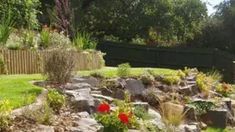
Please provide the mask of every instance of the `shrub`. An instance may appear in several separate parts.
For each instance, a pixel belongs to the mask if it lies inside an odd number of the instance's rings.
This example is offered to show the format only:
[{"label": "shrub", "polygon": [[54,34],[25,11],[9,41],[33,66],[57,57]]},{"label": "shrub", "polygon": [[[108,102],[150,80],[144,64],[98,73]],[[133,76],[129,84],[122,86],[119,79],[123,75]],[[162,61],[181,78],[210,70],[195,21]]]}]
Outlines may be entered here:
[{"label": "shrub", "polygon": [[46,125],[50,125],[52,124],[54,120],[53,111],[49,106],[49,105],[45,103],[45,105],[44,103],[41,107],[40,105],[40,108],[34,110],[30,109],[25,109],[27,110],[23,111],[23,116],[27,118],[37,122],[37,123]]},{"label": "shrub", "polygon": [[182,70],[178,70],[177,72],[177,76],[178,76],[182,79],[183,79],[187,76],[186,75]]},{"label": "shrub", "polygon": [[1,18],[0,21],[0,45],[5,45],[12,31],[12,27],[14,24],[13,18],[12,17],[9,11],[1,17],[1,15],[0,13],[0,18]]},{"label": "shrub", "polygon": [[45,48],[49,46],[50,44],[50,33],[49,28],[48,28],[45,26],[44,26],[41,31],[40,34],[40,38],[41,42],[40,43],[40,47],[44,47]]},{"label": "shrub", "polygon": [[143,72],[145,73],[141,75],[140,78],[140,80],[144,83],[142,84],[149,85],[153,84],[153,83],[155,79],[153,75],[152,75],[148,72]]},{"label": "shrub", "polygon": [[10,15],[14,16],[15,21],[17,22],[15,25],[15,26],[20,27],[26,27],[32,29],[38,28],[38,25],[37,14],[41,12],[38,9],[40,5],[41,4],[39,0],[0,0],[0,6],[3,6],[1,7],[0,8],[0,18],[2,17],[9,12],[10,12]]},{"label": "shrub", "polygon": [[181,80],[181,78],[179,76],[175,75],[167,75],[169,76],[164,76],[163,78],[163,82],[164,82],[169,85],[178,84]]},{"label": "shrub", "polygon": [[146,120],[150,119],[151,117],[148,113],[143,107],[139,106],[138,106],[136,107],[135,107],[133,112],[135,116],[141,119]]},{"label": "shrub", "polygon": [[201,115],[207,113],[207,111],[208,111],[215,107],[215,104],[213,102],[207,101],[200,100],[192,102],[189,104],[194,107],[195,107],[196,111],[197,116],[198,115]]},{"label": "shrub", "polygon": [[130,67],[129,63],[125,63],[118,65],[117,71],[117,75],[120,77],[125,77],[130,76],[131,66]]},{"label": "shrub", "polygon": [[49,90],[47,98],[47,102],[50,107],[56,112],[58,113],[63,106],[64,106],[65,102],[65,97],[57,91],[55,90]]},{"label": "shrub", "polygon": [[93,72],[89,75],[96,78],[105,78],[103,74],[100,72]]},{"label": "shrub", "polygon": [[200,90],[207,96],[209,95],[209,91],[211,90],[213,82],[213,80],[205,75],[206,74],[200,73],[196,76],[196,83]]},{"label": "shrub", "polygon": [[94,40],[92,38],[90,34],[85,32],[81,32],[83,33],[77,33],[73,41],[74,46],[79,50],[94,49],[96,48],[97,42]]},{"label": "shrub", "polygon": [[22,43],[25,49],[26,48],[33,48],[36,46],[36,42],[37,44],[35,37],[36,39],[36,35],[34,31],[32,30],[24,30],[23,32]]},{"label": "shrub", "polygon": [[233,92],[232,88],[233,89],[232,85],[226,83],[222,83],[221,85],[221,83],[217,85],[216,88],[216,92],[220,93],[221,94],[226,97],[229,97],[227,96]]},{"label": "shrub", "polygon": [[223,77],[223,75],[217,70],[214,69],[206,73],[207,76],[212,78],[214,80],[218,82],[222,81]]},{"label": "shrub", "polygon": [[12,111],[10,104],[8,100],[1,100],[0,103],[0,131],[3,131],[8,128],[11,122],[10,113],[11,115],[11,109]]},{"label": "shrub", "polygon": [[68,50],[60,48],[56,49],[55,49],[51,51],[50,51],[48,55],[44,57],[44,62],[43,73],[47,78],[50,82],[51,81],[55,83],[59,83],[62,84],[68,82],[70,79],[72,75],[72,73],[75,67],[76,61],[75,62],[75,57],[73,53],[73,51]]}]

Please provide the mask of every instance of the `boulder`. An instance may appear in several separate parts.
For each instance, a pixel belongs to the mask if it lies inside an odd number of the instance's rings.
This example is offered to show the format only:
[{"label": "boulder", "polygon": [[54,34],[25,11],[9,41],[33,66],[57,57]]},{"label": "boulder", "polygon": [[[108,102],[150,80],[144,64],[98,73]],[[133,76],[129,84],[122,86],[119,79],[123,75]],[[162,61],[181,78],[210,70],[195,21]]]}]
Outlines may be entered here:
[{"label": "boulder", "polygon": [[87,88],[88,89],[83,89],[71,90],[67,90],[64,92],[68,95],[72,97],[70,99],[71,101],[71,105],[74,110],[79,112],[82,111],[86,111],[90,113],[92,112],[95,106],[94,98],[91,96],[90,92],[91,90]]},{"label": "boulder", "polygon": [[115,100],[111,97],[98,94],[90,94],[95,98],[100,99],[104,101],[108,101],[106,102],[111,103]]},{"label": "boulder", "polygon": [[184,125],[180,125],[179,128],[179,132],[201,132],[201,130],[199,126],[200,125],[194,124],[182,124]]},{"label": "boulder", "polygon": [[96,120],[91,118],[81,118],[78,122],[78,129],[82,132],[103,132],[103,126],[99,124],[98,124]]},{"label": "boulder", "polygon": [[181,104],[176,104],[171,102],[167,102],[162,104],[162,109],[163,109],[165,113],[170,113],[175,114],[173,113],[177,114],[181,113],[182,115],[184,112],[184,106],[180,105]]},{"label": "boulder", "polygon": [[160,113],[155,110],[151,108],[149,108],[148,112],[149,114],[152,118],[149,122],[153,124],[159,128],[160,130],[164,130],[166,126],[165,125],[162,120],[162,118],[160,114],[158,114]]},{"label": "boulder", "polygon": [[134,79],[127,79],[126,82],[125,88],[127,89],[132,96],[138,96],[142,94],[145,89],[145,87],[143,83],[142,82],[142,81]]},{"label": "boulder", "polygon": [[113,92],[111,96],[114,98],[121,99],[119,100],[124,100],[125,98],[125,91],[121,89],[117,88],[114,90],[113,91]]},{"label": "boulder", "polygon": [[179,93],[180,93],[186,96],[193,96],[199,93],[200,93],[200,91],[196,85],[191,85],[193,84],[182,87],[179,88]]},{"label": "boulder", "polygon": [[68,83],[64,86],[62,87],[66,90],[71,90],[84,89],[85,89],[93,87],[89,84],[87,83]]},{"label": "boulder", "polygon": [[227,110],[225,109],[213,109],[215,110],[210,110],[205,114],[201,115],[201,118],[204,123],[205,123],[209,126],[211,126],[219,128],[226,128],[227,124]]},{"label": "boulder", "polygon": [[93,77],[75,77],[71,79],[71,82],[74,83],[85,83],[89,84],[94,87],[101,85],[100,84],[100,82],[97,78]]},{"label": "boulder", "polygon": [[197,121],[197,116],[196,111],[194,107],[190,105],[185,105],[184,110],[186,120],[193,121]]}]

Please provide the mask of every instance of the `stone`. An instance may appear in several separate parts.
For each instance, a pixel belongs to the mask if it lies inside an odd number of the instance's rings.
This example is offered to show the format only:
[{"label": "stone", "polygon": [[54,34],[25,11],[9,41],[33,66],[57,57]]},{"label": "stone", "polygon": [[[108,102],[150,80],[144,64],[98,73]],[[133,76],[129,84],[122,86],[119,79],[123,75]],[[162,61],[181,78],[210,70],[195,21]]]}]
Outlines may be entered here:
[{"label": "stone", "polygon": [[111,90],[108,88],[102,88],[101,91],[102,95],[107,96],[111,96],[113,94],[112,90]]},{"label": "stone", "polygon": [[97,78],[93,77],[75,77],[71,79],[71,82],[74,83],[85,83],[89,84],[94,87],[99,86],[100,82]]},{"label": "stone", "polygon": [[185,118],[190,121],[197,121],[197,117],[195,108],[193,106],[189,105],[185,105],[184,110],[183,114],[184,112],[185,114]]},{"label": "stone", "polygon": [[192,85],[189,85],[182,87],[179,88],[179,92],[184,95],[187,96],[193,96],[199,93],[200,93],[198,87],[196,85],[190,84]]},{"label": "stone", "polygon": [[111,97],[98,94],[90,94],[95,98],[96,98],[104,100],[108,102],[109,103],[111,103],[115,100]]},{"label": "stone", "polygon": [[113,91],[112,97],[115,98],[122,100],[126,99],[125,98],[125,91],[121,89],[117,88]]},{"label": "stone", "polygon": [[79,112],[78,115],[82,118],[90,118],[90,116],[88,112],[84,111],[85,112]]},{"label": "stone", "polygon": [[145,109],[147,112],[149,108],[149,104],[146,102],[135,102],[131,104],[135,107],[141,107]]},{"label": "stone", "polygon": [[232,100],[229,98],[223,98],[222,101],[223,102],[222,107],[225,109],[227,109],[227,116],[228,118],[227,123],[228,123],[232,125],[235,123],[234,118],[234,112],[232,106]]},{"label": "stone", "polygon": [[98,124],[96,120],[91,118],[81,118],[78,122],[79,126],[78,127],[81,131],[82,132],[102,132],[103,130],[103,126],[99,124]]},{"label": "stone", "polygon": [[142,132],[139,130],[133,129],[129,129],[128,132]]},{"label": "stone", "polygon": [[180,125],[179,128],[179,132],[201,132],[201,131],[197,124],[182,124],[184,125]]},{"label": "stone", "polygon": [[66,90],[65,92],[66,94],[71,96],[71,97],[70,101],[71,99],[72,108],[76,111],[80,112],[81,111],[86,111],[90,113],[91,113],[94,108],[95,104],[94,102],[94,98],[91,96],[90,91],[92,90],[88,89],[78,89],[76,90]]},{"label": "stone", "polygon": [[165,113],[172,113],[172,114],[176,113],[177,114],[182,113],[183,115],[184,111],[184,106],[180,105],[181,104],[176,104],[171,102],[167,102],[162,104],[162,109],[163,109]]},{"label": "stone", "polygon": [[142,82],[142,81],[134,79],[127,79],[126,82],[125,88],[127,89],[132,96],[137,96],[142,94],[142,93],[145,89],[145,87],[143,83]]},{"label": "stone", "polygon": [[152,118],[149,122],[157,126],[160,130],[164,130],[166,126],[165,125],[162,120],[162,118],[160,114],[155,110],[151,108],[149,108],[148,112],[149,114]]},{"label": "stone", "polygon": [[91,85],[87,83],[68,83],[64,86],[62,87],[66,90],[74,90],[81,89],[85,89],[89,88],[90,90],[91,86]]},{"label": "stone", "polygon": [[210,110],[205,114],[202,115],[201,118],[203,122],[210,126],[216,127],[219,128],[226,128],[227,124],[227,110],[225,109],[213,109],[215,110]]},{"label": "stone", "polygon": [[54,127],[52,126],[38,125],[35,131],[38,132],[54,132]]},{"label": "stone", "polygon": [[142,99],[140,100],[142,100],[149,103],[149,105],[154,106],[152,107],[157,107],[161,104],[160,103],[165,101],[166,100],[167,100],[168,95],[167,95],[159,90],[155,88],[151,88],[144,90],[144,92],[142,94]]}]

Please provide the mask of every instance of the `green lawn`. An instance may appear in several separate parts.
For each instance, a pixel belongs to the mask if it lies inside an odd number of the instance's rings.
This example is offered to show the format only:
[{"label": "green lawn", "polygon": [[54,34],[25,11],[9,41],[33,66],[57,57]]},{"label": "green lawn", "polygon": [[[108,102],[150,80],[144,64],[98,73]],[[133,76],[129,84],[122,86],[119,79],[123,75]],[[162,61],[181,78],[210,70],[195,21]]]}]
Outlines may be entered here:
[{"label": "green lawn", "polygon": [[[161,68],[131,68],[131,76],[141,75],[145,70],[149,69],[153,70],[155,74],[159,75],[163,75],[174,74],[176,73],[176,70]],[[86,71],[80,71],[79,70],[78,75],[85,76],[87,76],[91,74],[91,73],[98,72],[105,76],[106,77],[117,77],[116,73],[117,69],[116,67],[105,67],[103,68],[98,70]]]},{"label": "green lawn", "polygon": [[34,101],[35,101],[36,96],[40,94],[42,89],[39,87],[33,85],[30,81],[35,80],[40,80],[43,78],[39,75],[1,75],[0,78],[0,100],[3,99],[4,99],[8,100],[13,108],[14,109],[25,105],[33,102]]}]

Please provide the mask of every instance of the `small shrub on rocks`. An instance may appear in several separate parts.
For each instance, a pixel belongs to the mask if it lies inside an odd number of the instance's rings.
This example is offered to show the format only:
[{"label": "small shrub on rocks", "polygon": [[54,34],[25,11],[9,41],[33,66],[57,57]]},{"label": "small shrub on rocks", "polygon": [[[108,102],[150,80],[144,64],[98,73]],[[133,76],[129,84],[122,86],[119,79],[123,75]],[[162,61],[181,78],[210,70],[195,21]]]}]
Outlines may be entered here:
[{"label": "small shrub on rocks", "polygon": [[67,50],[60,48],[56,49],[55,49],[50,52],[49,53],[48,55],[44,57],[44,65],[43,70],[44,74],[47,78],[50,81],[54,83],[64,84],[65,83],[69,81],[72,75],[73,69],[74,71],[75,65],[76,63],[74,53],[73,55],[72,51]]},{"label": "small shrub on rocks", "polygon": [[232,88],[233,89],[232,85],[226,83],[222,83],[221,85],[221,83],[217,85],[216,88],[216,92],[220,93],[221,94],[226,97],[229,97],[227,96],[233,92]]},{"label": "small shrub on rocks", "polygon": [[89,75],[96,78],[105,78],[103,74],[100,72],[93,72]]},{"label": "small shrub on rocks", "polygon": [[155,80],[154,76],[149,73],[150,72],[146,72],[140,76],[140,80],[144,83],[142,84],[149,85],[153,84],[154,80]]},{"label": "small shrub on rocks", "polygon": [[65,97],[57,91],[55,90],[49,90],[47,98],[47,102],[50,107],[56,112],[58,113],[63,106],[64,106],[65,102]]},{"label": "small shrub on rocks", "polygon": [[10,117],[11,111],[12,109],[8,100],[1,100],[0,103],[0,131],[5,131],[9,126],[11,122],[11,118]]},{"label": "small shrub on rocks", "polygon": [[181,80],[181,78],[179,76],[175,75],[171,75],[167,76],[164,76],[163,78],[163,82],[164,82],[169,85],[171,85],[178,84]]},{"label": "small shrub on rocks", "polygon": [[198,101],[191,102],[190,105],[194,107],[195,107],[197,114],[197,115],[201,115],[207,113],[207,111],[208,111],[215,107],[215,104],[213,102],[205,101],[198,100]]},{"label": "small shrub on rocks", "polygon": [[137,106],[136,108],[135,106],[133,113],[134,111],[135,116],[141,119],[146,120],[150,119],[151,117],[148,113],[143,107]]},{"label": "small shrub on rocks", "polygon": [[205,74],[201,73],[199,73],[196,77],[196,83],[200,90],[207,96],[209,95],[209,91],[210,91],[212,87],[211,87],[213,83],[210,77],[209,79]]},{"label": "small shrub on rocks", "polygon": [[126,77],[130,76],[130,69],[131,67],[129,63],[125,63],[118,65],[117,71],[117,75],[120,77]]}]

